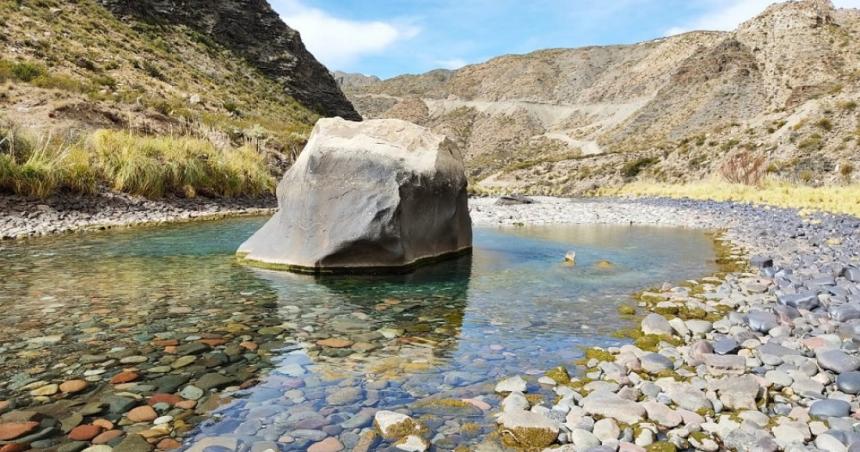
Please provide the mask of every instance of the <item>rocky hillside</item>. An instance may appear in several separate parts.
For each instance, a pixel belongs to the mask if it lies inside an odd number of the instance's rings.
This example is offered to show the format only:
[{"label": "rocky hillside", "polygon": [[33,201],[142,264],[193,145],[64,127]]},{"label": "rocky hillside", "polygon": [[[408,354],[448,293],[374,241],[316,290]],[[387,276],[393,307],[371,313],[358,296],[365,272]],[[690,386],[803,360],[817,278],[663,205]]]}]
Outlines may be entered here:
[{"label": "rocky hillside", "polygon": [[[325,67],[306,50],[297,32],[286,26],[265,0],[226,0],[215,2],[199,0],[0,0],[0,127],[0,155],[13,141],[10,131],[37,137],[31,141],[73,144],[98,129],[120,130],[144,136],[191,136],[223,149],[251,146],[266,156],[274,168],[284,168],[299,151],[318,116],[340,116],[361,119]],[[23,167],[25,161],[12,162]]]},{"label": "rocky hillside", "polygon": [[364,118],[395,117],[418,122],[448,135],[463,147],[472,179],[480,189],[555,194],[576,194],[637,179],[682,182],[727,172],[726,168],[758,162],[762,172],[811,184],[841,182],[854,176],[853,168],[860,164],[860,107],[860,11],[835,9],[828,0],[805,0],[774,5],[733,32],[693,32],[633,45],[544,50],[525,55],[508,55],[455,71],[434,71],[420,75],[406,75],[375,83],[343,84],[344,89]]}]

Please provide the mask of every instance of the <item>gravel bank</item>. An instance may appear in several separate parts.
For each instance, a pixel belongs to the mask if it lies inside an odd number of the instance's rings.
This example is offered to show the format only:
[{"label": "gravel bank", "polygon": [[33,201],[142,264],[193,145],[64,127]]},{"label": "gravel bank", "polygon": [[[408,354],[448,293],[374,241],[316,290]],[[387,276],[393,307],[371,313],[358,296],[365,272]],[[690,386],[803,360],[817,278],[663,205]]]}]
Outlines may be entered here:
[{"label": "gravel bank", "polygon": [[[860,450],[860,431],[857,427],[860,369],[860,219],[823,213],[802,217],[797,211],[726,203],[677,200],[597,200],[575,201],[536,197],[537,204],[496,206],[491,198],[473,202],[473,216],[477,224],[626,223],[724,229],[726,244],[723,260],[738,264],[738,270],[678,286],[668,284],[640,295],[637,313],[643,317],[639,331],[630,332],[633,344],[617,348],[589,350],[582,362],[550,370],[543,376],[514,376],[498,384],[496,392],[505,396],[498,418],[501,441],[510,446],[559,450],[820,450],[837,451]],[[554,400],[527,398],[530,385],[554,386]]]},{"label": "gravel bank", "polygon": [[237,199],[227,200],[198,198],[194,199],[168,198],[161,200],[150,200],[123,194],[105,193],[95,196],[60,195],[43,200],[35,200],[14,196],[0,196],[0,239],[12,239],[88,230],[106,229],[146,224],[156,224],[218,218],[227,216],[261,214],[271,213],[276,205],[276,198]]}]

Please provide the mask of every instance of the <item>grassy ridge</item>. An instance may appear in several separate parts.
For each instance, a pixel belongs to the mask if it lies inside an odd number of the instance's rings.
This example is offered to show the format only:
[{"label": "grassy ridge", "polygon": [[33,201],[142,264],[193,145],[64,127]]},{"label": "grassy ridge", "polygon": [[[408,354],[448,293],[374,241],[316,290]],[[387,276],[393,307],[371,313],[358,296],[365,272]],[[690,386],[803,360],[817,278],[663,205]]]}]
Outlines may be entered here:
[{"label": "grassy ridge", "polygon": [[794,184],[776,179],[766,179],[757,185],[748,185],[728,182],[715,178],[700,182],[685,184],[663,184],[652,182],[635,182],[621,187],[602,190],[600,195],[659,196],[708,200],[745,202],[782,207],[847,214],[860,217],[860,184],[813,187]]},{"label": "grassy ridge", "polygon": [[11,130],[0,134],[0,191],[36,197],[46,197],[59,191],[95,193],[101,185],[117,191],[154,198],[170,194],[178,194],[190,197],[200,194],[219,197],[256,196],[273,192],[276,182],[268,170],[264,158],[251,146],[222,149],[217,148],[208,141],[186,136],[144,136],[125,131],[100,130],[73,142],[69,142],[49,136],[34,136],[18,130]]}]

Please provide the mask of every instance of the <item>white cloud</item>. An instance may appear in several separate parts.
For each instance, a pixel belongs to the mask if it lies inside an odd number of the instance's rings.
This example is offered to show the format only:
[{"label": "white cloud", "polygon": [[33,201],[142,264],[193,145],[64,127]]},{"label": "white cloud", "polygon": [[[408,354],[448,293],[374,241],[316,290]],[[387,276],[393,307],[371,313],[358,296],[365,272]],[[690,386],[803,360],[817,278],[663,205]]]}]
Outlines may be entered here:
[{"label": "white cloud", "polygon": [[381,21],[358,21],[335,17],[322,10],[306,6],[299,0],[276,0],[272,4],[288,25],[300,32],[304,43],[310,52],[319,60],[331,69],[345,68],[354,63],[364,56],[382,53],[396,42],[412,38],[421,32],[417,26]]},{"label": "white cloud", "polygon": [[[695,30],[733,30],[741,23],[756,16],[766,9],[769,5],[776,2],[772,0],[742,0],[718,1],[708,0],[711,5],[705,13],[682,25],[670,28],[666,33],[667,36],[673,35]],[[860,0],[834,0],[834,5],[841,8],[860,8]]]},{"label": "white cloud", "polygon": [[445,69],[454,70],[462,68],[468,64],[464,59],[458,58],[449,59],[437,60],[434,63],[439,67]]}]

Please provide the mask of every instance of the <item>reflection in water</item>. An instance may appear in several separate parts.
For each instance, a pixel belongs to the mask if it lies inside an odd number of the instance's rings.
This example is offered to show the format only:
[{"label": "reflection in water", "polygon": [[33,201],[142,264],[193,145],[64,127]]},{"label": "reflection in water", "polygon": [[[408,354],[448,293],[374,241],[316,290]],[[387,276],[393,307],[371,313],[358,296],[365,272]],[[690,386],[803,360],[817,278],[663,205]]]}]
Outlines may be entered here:
[{"label": "reflection in water", "polygon": [[[105,400],[116,387],[104,384],[122,369],[135,368],[142,377],[122,390],[147,396],[155,392],[174,392],[217,374],[225,393],[206,393],[193,412],[175,412],[179,434],[202,419],[209,419],[191,431],[188,445],[210,436],[255,449],[304,450],[310,444],[332,435],[350,449],[377,409],[406,409],[430,427],[435,446],[442,450],[475,443],[494,426],[487,413],[460,400],[479,396],[492,406],[498,403],[491,386],[504,375],[540,371],[578,359],[582,346],[612,344],[611,332],[629,325],[615,311],[635,290],[667,280],[676,281],[700,276],[713,270],[711,244],[704,234],[685,230],[636,227],[571,226],[476,230],[474,255],[422,268],[412,274],[386,277],[348,276],[316,277],[251,269],[238,265],[232,255],[237,245],[258,228],[263,219],[237,219],[217,222],[0,244],[0,329],[0,400],[17,399],[21,405],[82,403]],[[86,375],[95,390],[76,396],[39,400],[28,395],[32,385]],[[567,266],[562,260],[569,249],[577,252],[577,266]]]}]

